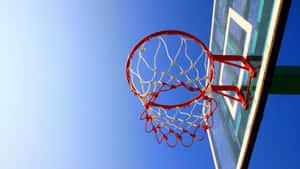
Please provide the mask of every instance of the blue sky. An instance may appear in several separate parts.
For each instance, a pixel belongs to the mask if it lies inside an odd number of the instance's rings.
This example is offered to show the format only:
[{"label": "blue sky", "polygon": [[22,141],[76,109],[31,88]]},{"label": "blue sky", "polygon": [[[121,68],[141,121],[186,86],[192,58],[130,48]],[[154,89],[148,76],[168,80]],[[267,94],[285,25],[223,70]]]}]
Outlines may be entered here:
[{"label": "blue sky", "polygon": [[[130,91],[125,76],[125,65],[128,54],[135,43],[148,34],[159,30],[170,29],[184,30],[198,37],[208,45],[209,41],[213,1],[194,1],[185,2],[177,0],[167,1],[156,0],[148,1],[133,0],[71,1],[27,1],[0,1],[0,38],[0,75],[1,79],[0,90],[0,168],[7,169],[139,169],[161,169],[176,168],[180,169],[213,168],[213,162],[207,137],[202,143],[196,143],[190,148],[177,147],[172,149],[156,143],[152,134],[144,134],[144,122],[137,119],[143,107]],[[299,96],[269,95],[263,119],[249,168],[298,168],[297,156],[300,151],[297,120],[299,116],[297,108]],[[298,31],[299,27],[298,23],[300,3],[293,1],[277,65],[300,65],[297,43],[294,39],[300,39]]]}]

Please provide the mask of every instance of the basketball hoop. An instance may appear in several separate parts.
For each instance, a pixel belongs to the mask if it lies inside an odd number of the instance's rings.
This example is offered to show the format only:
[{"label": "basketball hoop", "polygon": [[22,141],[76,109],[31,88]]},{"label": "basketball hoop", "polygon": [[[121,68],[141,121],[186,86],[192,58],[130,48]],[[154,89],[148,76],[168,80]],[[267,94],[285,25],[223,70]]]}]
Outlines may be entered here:
[{"label": "basketball hoop", "polygon": [[[210,52],[203,42],[192,35],[181,31],[170,30],[153,33],[141,40],[132,50],[129,55],[126,66],[126,74],[127,80],[132,92],[140,99],[145,108],[144,112],[140,115],[140,119],[146,121],[145,127],[145,131],[149,133],[154,132],[156,139],[159,144],[165,140],[167,145],[171,147],[175,147],[179,141],[186,147],[192,146],[194,140],[199,141],[203,140],[207,129],[213,127],[213,114],[217,106],[215,99],[211,98],[211,92],[219,94],[241,103],[246,110],[247,106],[247,97],[251,81],[255,74],[254,70],[243,56],[237,55],[215,55]],[[247,89],[244,95],[242,91],[238,86],[230,85],[213,85],[213,81],[215,76],[214,62],[229,65],[239,69],[243,69],[249,73],[249,79]],[[187,95],[191,95],[188,99],[178,103],[165,103],[157,98],[172,91],[180,91],[179,89],[187,91]],[[178,45],[171,44],[176,51],[173,57],[168,47],[167,42],[168,38],[180,43]],[[198,53],[195,58],[191,56],[191,48],[197,48]],[[188,142],[184,141],[182,137],[184,135],[191,136]],[[173,100],[176,94],[172,93],[168,100]],[[171,135],[176,137],[172,140],[170,139]],[[177,97],[181,99],[180,93]],[[157,48],[152,51],[151,48]],[[164,63],[169,62],[169,65]],[[150,51],[144,52],[149,49]]]}]

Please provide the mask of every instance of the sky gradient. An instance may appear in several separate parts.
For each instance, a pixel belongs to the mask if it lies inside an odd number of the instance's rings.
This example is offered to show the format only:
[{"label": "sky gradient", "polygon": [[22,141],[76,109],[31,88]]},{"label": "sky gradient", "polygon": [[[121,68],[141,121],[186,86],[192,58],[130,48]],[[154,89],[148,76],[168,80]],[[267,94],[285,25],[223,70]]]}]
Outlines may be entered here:
[{"label": "sky gradient", "polygon": [[[154,139],[153,135],[144,133],[144,122],[137,119],[144,108],[137,98],[130,92],[125,75],[125,65],[127,57],[132,47],[143,37],[158,30],[175,29],[186,31],[196,36],[208,45],[210,33],[213,1],[200,1],[195,0],[184,2],[179,0],[167,1],[156,0],[150,1],[131,0],[127,1],[116,0],[58,1],[42,1],[34,0],[14,1],[0,1],[0,75],[1,79],[0,88],[0,169],[137,169],[189,169],[214,168],[211,152],[207,138],[201,143],[197,142],[190,148],[184,148],[180,145],[176,148],[169,148],[164,144],[158,145]],[[300,112],[297,108],[300,96],[276,95],[269,95],[264,115],[250,164],[248,169],[271,168],[298,168],[297,157],[300,151],[299,142],[300,138],[297,120]],[[298,31],[300,26],[298,22],[300,3],[293,0],[277,64],[281,65],[300,65],[298,46],[295,40],[300,39]]]}]

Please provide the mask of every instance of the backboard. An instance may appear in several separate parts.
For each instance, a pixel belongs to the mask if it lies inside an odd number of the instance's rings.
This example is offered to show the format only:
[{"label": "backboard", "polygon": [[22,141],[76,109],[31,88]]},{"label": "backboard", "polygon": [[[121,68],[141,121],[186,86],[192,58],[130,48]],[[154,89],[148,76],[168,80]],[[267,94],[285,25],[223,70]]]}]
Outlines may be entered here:
[{"label": "backboard", "polygon": [[[246,57],[256,72],[256,77],[252,80],[248,98],[248,109],[244,110],[241,104],[224,96],[213,94],[213,98],[217,98],[218,107],[214,115],[214,127],[208,131],[208,135],[213,156],[216,169],[236,169],[247,168],[256,137],[264,108],[276,62],[289,7],[291,1],[281,0],[214,0],[211,34],[209,49],[213,54],[236,55],[242,55]],[[243,89],[247,83],[248,75],[244,70],[238,69],[222,64],[216,64],[215,68],[218,73],[213,84],[224,85],[231,85],[238,84],[239,89]]]}]

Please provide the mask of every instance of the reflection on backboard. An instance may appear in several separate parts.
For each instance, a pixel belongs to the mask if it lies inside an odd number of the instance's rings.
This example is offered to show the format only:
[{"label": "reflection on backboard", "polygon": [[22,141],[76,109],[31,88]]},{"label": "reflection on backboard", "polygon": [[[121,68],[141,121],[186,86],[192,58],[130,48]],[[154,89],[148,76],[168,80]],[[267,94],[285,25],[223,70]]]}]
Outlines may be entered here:
[{"label": "reflection on backboard", "polygon": [[[215,54],[234,55],[243,55],[250,63],[256,72],[256,77],[252,80],[248,98],[248,109],[244,110],[241,104],[235,101],[213,93],[213,98],[216,98],[219,105],[214,115],[214,127],[209,130],[208,134],[216,169],[237,169],[246,168],[249,161],[254,142],[261,118],[267,93],[265,81],[268,76],[273,74],[281,39],[282,31],[277,28],[285,25],[286,17],[280,17],[287,11],[282,9],[288,8],[290,1],[278,0],[215,0],[213,13],[211,35],[209,48],[211,52]],[[216,72],[219,72],[215,79],[214,84],[221,85],[234,85],[238,84],[239,89],[243,89],[247,83],[248,75],[244,70],[239,69],[223,64],[215,64]]]}]

